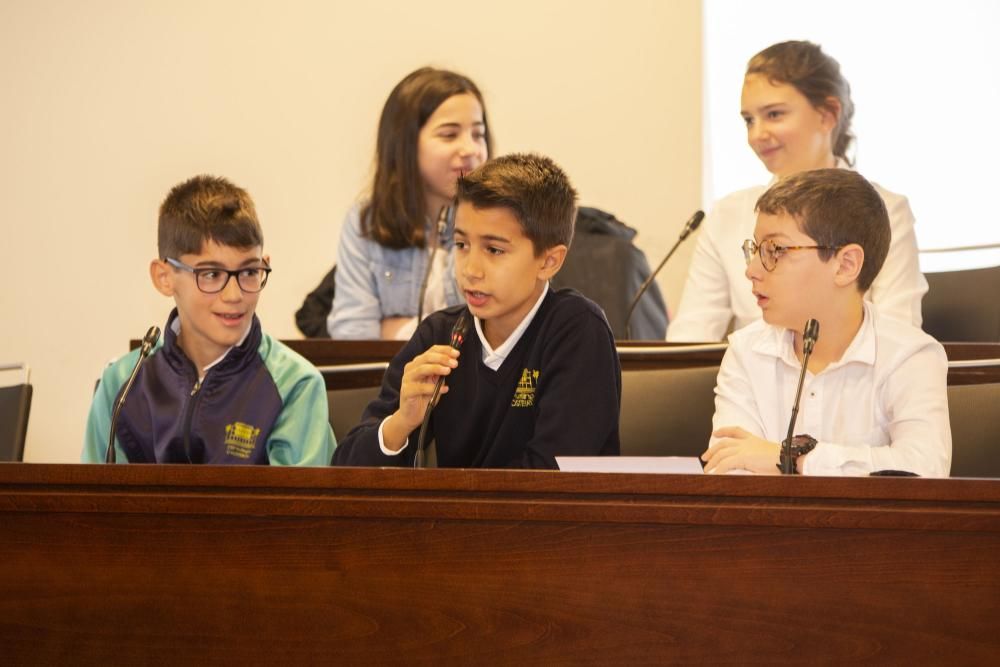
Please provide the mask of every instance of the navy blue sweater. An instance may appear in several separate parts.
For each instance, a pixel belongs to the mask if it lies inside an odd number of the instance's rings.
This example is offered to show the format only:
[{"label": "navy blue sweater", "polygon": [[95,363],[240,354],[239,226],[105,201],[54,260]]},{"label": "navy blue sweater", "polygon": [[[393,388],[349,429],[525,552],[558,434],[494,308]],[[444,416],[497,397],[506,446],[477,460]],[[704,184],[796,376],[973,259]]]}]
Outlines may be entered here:
[{"label": "navy blue sweater", "polygon": [[[619,453],[618,421],[621,391],[621,372],[612,332],[600,308],[576,292],[568,289],[548,293],[528,328],[497,372],[482,364],[482,344],[473,330],[465,337],[458,366],[448,377],[449,389],[432,413],[427,440],[435,439],[438,467],[523,468],[556,468],[555,456],[615,455]],[[380,422],[398,409],[400,384],[404,365],[434,344],[447,344],[455,321],[465,306],[456,306],[432,314],[420,325],[412,338],[392,361],[384,377],[379,397],[367,406],[360,424],[351,430],[335,450],[333,464],[363,466],[410,466],[413,462],[419,429],[411,433],[406,449],[399,455],[387,456],[380,450],[377,433]]]}]

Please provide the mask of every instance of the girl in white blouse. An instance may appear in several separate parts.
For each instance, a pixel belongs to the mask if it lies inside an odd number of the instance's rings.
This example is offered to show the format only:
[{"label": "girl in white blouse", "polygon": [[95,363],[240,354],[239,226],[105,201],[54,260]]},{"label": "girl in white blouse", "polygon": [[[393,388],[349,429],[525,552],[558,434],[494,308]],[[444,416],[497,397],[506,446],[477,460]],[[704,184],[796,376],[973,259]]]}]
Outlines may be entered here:
[{"label": "girl in white blouse", "polygon": [[[755,55],[748,64],[741,96],[741,115],[746,123],[748,144],[774,177],[771,183],[801,171],[832,167],[851,168],[847,152],[854,139],[850,127],[854,111],[849,84],[841,74],[839,64],[812,42],[792,41],[773,45]],[[758,186],[730,194],[717,202],[702,226],[679,307],[667,330],[667,341],[705,342],[722,340],[730,329],[739,329],[762,316],[753,297],[740,247],[744,239],[751,238],[756,220],[754,204],[768,186]],[[921,326],[921,299],[928,286],[919,268],[913,215],[906,198],[874,185],[888,208],[892,235],[889,252],[884,266],[866,296],[885,315]]]}]

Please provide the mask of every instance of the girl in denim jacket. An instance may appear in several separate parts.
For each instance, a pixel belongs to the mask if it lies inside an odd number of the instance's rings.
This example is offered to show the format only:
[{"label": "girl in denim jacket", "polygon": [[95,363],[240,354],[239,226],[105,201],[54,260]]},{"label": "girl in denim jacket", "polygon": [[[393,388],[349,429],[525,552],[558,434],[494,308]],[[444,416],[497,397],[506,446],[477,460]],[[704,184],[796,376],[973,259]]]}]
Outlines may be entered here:
[{"label": "girl in denim jacket", "polygon": [[333,339],[409,339],[420,315],[463,302],[454,280],[450,206],[458,177],[485,162],[492,148],[485,107],[480,91],[470,79],[453,72],[426,67],[412,72],[396,85],[383,107],[378,127],[374,175],[369,198],[351,208],[343,224],[337,257],[336,292],[327,327]]}]

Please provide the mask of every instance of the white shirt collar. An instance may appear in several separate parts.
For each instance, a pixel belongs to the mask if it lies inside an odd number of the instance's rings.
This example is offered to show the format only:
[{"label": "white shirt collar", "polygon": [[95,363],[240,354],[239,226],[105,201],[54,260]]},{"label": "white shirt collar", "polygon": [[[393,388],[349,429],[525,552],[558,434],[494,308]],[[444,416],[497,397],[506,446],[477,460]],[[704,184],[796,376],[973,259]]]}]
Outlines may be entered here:
[{"label": "white shirt collar", "polygon": [[[241,345],[246,341],[252,327],[252,321],[250,326],[248,326],[242,337],[235,345],[230,347],[221,355],[216,359],[207,365],[199,371],[199,379],[204,378],[208,371],[223,360],[233,348]],[[179,336],[181,328],[181,322],[179,317],[176,317],[171,324],[171,328],[174,334]]]},{"label": "white shirt collar", "polygon": [[[873,317],[870,304],[863,302],[863,323],[840,359],[826,367],[830,370],[853,362],[874,365],[877,351],[877,341]],[[800,368],[801,364],[796,356],[794,346],[794,330],[771,326],[765,334],[759,337],[752,345],[753,352],[778,358],[793,368]]]},{"label": "white shirt collar", "polygon": [[495,350],[489,344],[483,332],[479,318],[474,318],[474,325],[482,347],[483,363],[492,370],[497,371],[513,348],[520,339],[538,311],[549,290],[548,282],[546,282],[538,299],[532,308],[506,340]]}]

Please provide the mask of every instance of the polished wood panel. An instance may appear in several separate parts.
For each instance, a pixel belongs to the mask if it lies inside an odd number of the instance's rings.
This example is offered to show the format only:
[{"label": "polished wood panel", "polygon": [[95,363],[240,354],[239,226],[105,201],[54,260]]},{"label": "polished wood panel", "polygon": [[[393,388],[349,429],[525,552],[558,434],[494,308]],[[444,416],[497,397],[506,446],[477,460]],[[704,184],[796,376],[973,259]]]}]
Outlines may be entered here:
[{"label": "polished wood panel", "polygon": [[669,662],[795,662],[992,663],[1000,653],[1000,482],[981,480],[775,478],[581,474],[522,471],[225,468],[202,466],[105,466],[0,464],[0,643],[7,664],[249,662],[253,663],[658,664]]}]

